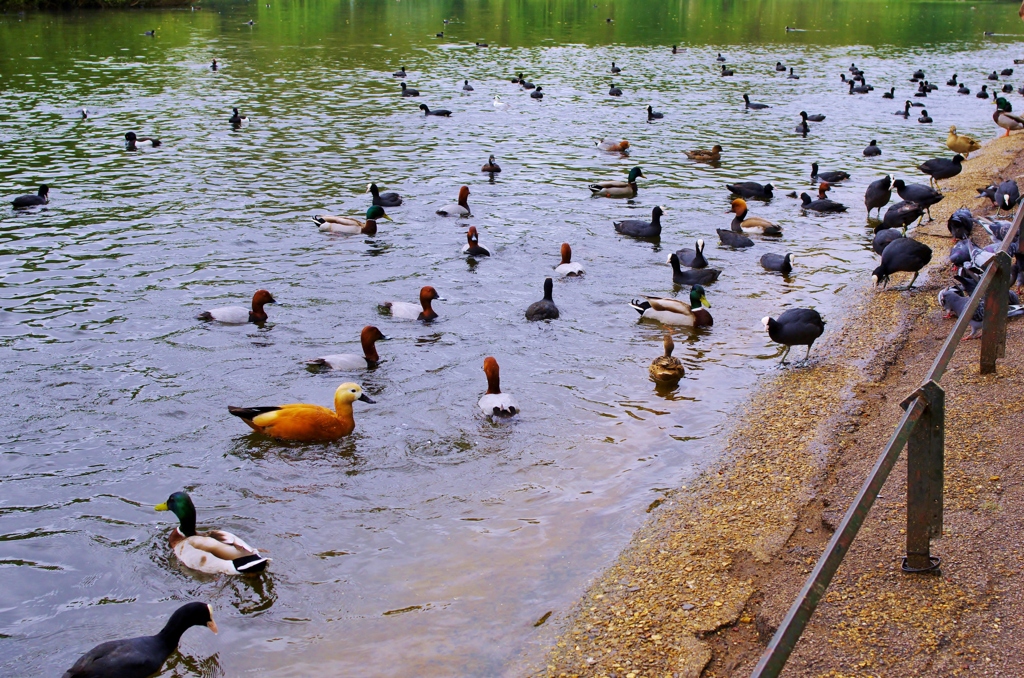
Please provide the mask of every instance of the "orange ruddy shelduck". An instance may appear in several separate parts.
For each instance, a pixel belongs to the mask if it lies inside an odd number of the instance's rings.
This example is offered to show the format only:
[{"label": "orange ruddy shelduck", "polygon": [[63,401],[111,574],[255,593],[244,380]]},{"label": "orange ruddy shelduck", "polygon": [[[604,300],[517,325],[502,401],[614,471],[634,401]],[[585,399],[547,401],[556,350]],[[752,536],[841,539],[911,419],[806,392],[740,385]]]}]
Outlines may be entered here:
[{"label": "orange ruddy shelduck", "polygon": [[334,395],[335,410],[312,404],[293,404],[249,408],[228,406],[229,413],[240,418],[255,431],[277,439],[304,442],[322,442],[333,441],[351,434],[355,427],[352,403],[358,400],[370,403],[375,402],[364,394],[360,386],[349,381],[340,385]]},{"label": "orange ruddy shelduck", "polygon": [[484,414],[489,417],[496,416],[510,417],[516,415],[520,410],[518,403],[511,395],[501,392],[500,387],[499,367],[495,357],[486,357],[483,364],[483,369],[487,377],[488,387],[485,394],[478,403]]}]

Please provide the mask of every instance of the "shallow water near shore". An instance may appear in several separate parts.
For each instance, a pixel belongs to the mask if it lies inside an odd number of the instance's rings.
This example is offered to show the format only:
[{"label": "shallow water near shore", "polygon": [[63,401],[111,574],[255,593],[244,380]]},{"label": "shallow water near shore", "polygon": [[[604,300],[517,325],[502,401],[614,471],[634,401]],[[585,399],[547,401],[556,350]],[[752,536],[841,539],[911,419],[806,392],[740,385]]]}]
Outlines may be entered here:
[{"label": "shallow water near shore", "polygon": [[[942,155],[949,124],[983,139],[996,135],[991,102],[954,94],[944,83],[954,71],[976,92],[990,71],[1011,67],[1022,26],[1007,3],[776,3],[762,13],[710,3],[644,3],[637,8],[562,2],[533,5],[422,3],[256,3],[180,11],[0,15],[0,189],[8,197],[51,184],[51,205],[18,213],[0,207],[0,389],[7,406],[0,469],[0,670],[6,675],[58,674],[95,642],[156,631],[180,599],[211,602],[222,634],[190,631],[165,675],[499,675],[538,650],[536,620],[569,607],[585,583],[623,547],[649,505],[715,456],[735,412],[759,377],[774,370],[779,354],[758,321],[793,305],[814,306],[837,328],[852,286],[862,286],[875,265],[862,205],[863,186],[887,172],[913,178],[922,159]],[[642,294],[687,297],[672,281],[666,255],[702,236],[721,279],[708,287],[714,328],[673,333],[688,374],[676,390],[658,393],[645,368],[661,350],[662,329],[641,323],[628,301]],[[181,569],[168,551],[169,515],[151,508],[182,487],[192,492],[202,526],[231,529],[275,559],[266,575],[242,580],[199,576]],[[360,382],[377,404],[356,403],[356,435],[333,445],[283,445],[252,436],[225,406],[328,402],[339,382]],[[719,248],[714,229],[729,227],[727,183],[748,179],[775,183],[777,197],[750,210],[782,225],[785,236],[737,252]],[[371,180],[406,197],[372,238],[319,234],[310,215],[363,213]],[[311,373],[302,361],[325,353],[358,352],[358,331],[373,323],[386,334],[380,368],[366,374]],[[851,206],[846,215],[807,216],[785,192],[811,190],[810,162],[854,175],[829,196]],[[580,280],[555,280],[558,321],[527,324],[522,311],[537,298],[565,240],[588,273]],[[502,365],[502,386],[524,405],[518,422],[494,425],[477,415],[487,354]],[[212,327],[193,318],[204,308],[245,303],[260,286],[277,297],[266,326]],[[383,299],[412,301],[425,283],[445,296],[432,325],[394,320],[376,312]],[[907,79],[919,67],[941,88],[926,99],[933,126],[892,116],[915,87]],[[623,177],[636,164],[647,175],[634,202],[589,198],[587,182]],[[612,220],[647,217],[658,204],[667,206],[660,245],[617,236]],[[473,219],[454,221],[433,214],[469,184]],[[759,269],[762,253],[794,252],[797,269],[786,279]],[[854,61],[877,91],[850,97],[838,79]],[[473,261],[458,254],[471,223],[494,256]],[[120,139],[129,129],[164,140],[159,148],[129,155]],[[693,164],[682,151],[718,143],[726,148],[719,166]],[[828,115],[805,139],[793,132],[800,110]],[[630,157],[594,150],[600,136],[630,139]],[[402,100],[392,73],[402,65],[423,97]],[[538,103],[508,80],[521,70],[548,95]],[[418,103],[453,110],[451,119],[424,119]],[[491,152],[504,169],[491,181],[478,170]],[[226,123],[233,105],[253,120],[238,131]],[[860,151],[874,137],[883,157],[865,160]],[[774,107],[746,113],[741,94]],[[773,72],[776,60],[796,69],[798,81]],[[718,76],[719,51],[737,75]],[[648,125],[648,102],[667,117]],[[605,96],[612,80],[626,92],[618,99]],[[494,94],[511,104],[507,113],[491,107]],[[896,101],[880,98],[894,84]]]}]

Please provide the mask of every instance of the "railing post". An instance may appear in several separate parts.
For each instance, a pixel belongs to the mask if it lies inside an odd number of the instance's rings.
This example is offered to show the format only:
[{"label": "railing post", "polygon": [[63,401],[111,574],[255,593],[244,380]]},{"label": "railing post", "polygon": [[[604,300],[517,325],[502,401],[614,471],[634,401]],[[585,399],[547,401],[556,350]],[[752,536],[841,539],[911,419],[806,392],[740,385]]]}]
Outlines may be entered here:
[{"label": "railing post", "polygon": [[930,538],[941,536],[943,521],[944,449],[944,390],[934,381],[928,381],[900,405],[905,409],[910,406],[916,398],[922,398],[927,403],[927,408],[915,427],[908,442],[906,557],[903,562],[903,571],[908,572],[926,572],[938,569],[940,559],[930,555]]},{"label": "railing post", "polygon": [[1005,346],[1008,305],[1008,294],[1012,261],[1006,251],[999,251],[989,265],[997,268],[984,300],[984,314],[982,336],[980,373],[985,374],[995,373],[997,359],[1005,357]]}]

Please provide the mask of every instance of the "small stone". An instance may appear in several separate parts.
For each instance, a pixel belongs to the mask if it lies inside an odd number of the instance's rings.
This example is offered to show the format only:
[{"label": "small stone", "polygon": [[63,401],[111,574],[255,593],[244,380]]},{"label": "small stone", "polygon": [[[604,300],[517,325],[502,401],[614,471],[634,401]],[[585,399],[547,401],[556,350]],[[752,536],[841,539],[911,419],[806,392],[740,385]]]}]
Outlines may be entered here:
[{"label": "small stone", "polygon": [[805,528],[805,532],[809,534],[813,533],[813,530],[810,528]]},{"label": "small stone", "polygon": [[686,603],[682,605],[682,609],[685,611],[689,611],[694,609],[695,608],[694,604]]}]

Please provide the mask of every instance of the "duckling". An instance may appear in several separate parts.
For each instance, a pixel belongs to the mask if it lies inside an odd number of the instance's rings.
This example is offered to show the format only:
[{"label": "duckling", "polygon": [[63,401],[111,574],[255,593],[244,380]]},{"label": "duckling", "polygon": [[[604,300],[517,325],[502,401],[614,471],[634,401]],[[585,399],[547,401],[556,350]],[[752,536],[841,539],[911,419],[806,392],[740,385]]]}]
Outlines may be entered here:
[{"label": "duckling", "polygon": [[181,636],[189,627],[205,625],[216,634],[218,629],[212,615],[212,608],[206,603],[192,602],[179,607],[158,634],[104,642],[91,649],[78,659],[73,666],[63,674],[63,678],[92,678],[108,676],[116,676],[120,678],[141,678],[157,674],[170,655],[177,649]]},{"label": "duckling", "polygon": [[438,109],[431,111],[426,104],[420,104],[418,108],[423,111],[425,117],[433,116],[440,117],[451,117],[451,111],[446,109]]},{"label": "duckling", "polygon": [[559,319],[559,311],[552,298],[553,284],[553,279],[549,277],[544,280],[544,295],[542,299],[531,304],[527,309],[525,315],[526,319],[531,321]]},{"label": "duckling", "polygon": [[627,140],[614,141],[610,139],[607,139],[595,142],[597,149],[608,152],[623,152],[628,150],[630,146],[630,142]]},{"label": "duckling", "polygon": [[654,320],[663,324],[699,327],[708,327],[713,326],[713,319],[710,313],[704,309],[712,307],[707,299],[703,286],[698,284],[693,286],[690,291],[688,304],[677,299],[644,296],[643,300],[633,299],[630,304],[641,316],[641,320]]},{"label": "duckling", "polygon": [[871,157],[880,156],[882,153],[881,149],[877,146],[877,140],[871,140],[868,146],[863,149],[863,155],[866,157]]},{"label": "duckling", "polygon": [[252,299],[251,310],[241,307],[225,307],[212,309],[198,314],[197,319],[208,321],[214,321],[226,324],[243,324],[251,322],[259,324],[264,322],[269,318],[263,306],[277,302],[267,290],[261,289],[255,292]]},{"label": "duckling", "polygon": [[401,319],[431,321],[440,316],[432,309],[431,301],[445,301],[432,286],[423,286],[420,291],[419,297],[420,301],[418,305],[413,303],[397,301],[385,301],[378,305],[378,310],[385,313],[389,313],[392,317]]},{"label": "duckling", "polygon": [[884,93],[883,92],[882,98],[887,99],[894,99],[894,97],[895,87],[891,87],[889,91]]},{"label": "duckling", "polygon": [[674,343],[670,334],[666,332],[663,342],[664,350],[664,355],[658,357],[654,359],[649,367],[649,374],[652,380],[659,383],[674,384],[684,377],[685,373],[684,366],[678,358],[672,357],[672,353],[674,349]]},{"label": "duckling", "polygon": [[650,121],[664,118],[664,114],[660,112],[655,112],[652,106],[648,104],[647,109],[647,120]]},{"label": "duckling", "polygon": [[492,153],[488,158],[488,162],[481,167],[481,172],[488,173],[500,173],[501,169],[499,165],[495,162],[495,157]]},{"label": "duckling", "polygon": [[530,97],[538,100],[543,99],[544,95],[543,91],[541,86],[537,86],[535,90],[531,92]]},{"label": "duckling", "polygon": [[669,254],[667,261],[671,267],[673,272],[673,282],[680,285],[711,284],[716,282],[722,272],[722,269],[704,268],[689,268],[684,271],[681,268],[678,256],[674,252]]},{"label": "duckling", "polygon": [[16,209],[48,204],[49,185],[43,183],[38,189],[37,193],[19,196],[14,199],[11,204]]},{"label": "duckling", "polygon": [[307,361],[308,365],[328,367],[333,370],[360,370],[377,368],[380,358],[375,345],[376,341],[383,341],[388,340],[376,326],[368,325],[361,330],[360,341],[363,352],[362,355],[352,353],[346,354],[334,354],[320,357]]},{"label": "duckling", "polygon": [[421,95],[417,89],[409,88],[405,82],[401,82],[401,96],[406,97],[417,97]]},{"label": "duckling", "polygon": [[165,502],[154,507],[156,511],[171,511],[179,519],[179,525],[170,533],[169,543],[177,559],[185,566],[209,574],[251,574],[263,571],[271,560],[261,556],[258,550],[250,546],[232,533],[220,530],[205,532],[196,532],[196,511],[190,496],[184,492],[173,492]]},{"label": "duckling", "polygon": [[744,93],[742,96],[745,102],[745,108],[752,110],[760,110],[770,108],[772,107],[769,105],[758,103],[751,103],[748,93]]},{"label": "duckling", "polygon": [[614,83],[612,83],[608,92],[608,95],[613,96],[622,96],[622,91],[620,88],[616,87]]},{"label": "duckling", "polygon": [[700,149],[685,151],[685,153],[689,159],[699,162],[715,162],[720,161],[722,149],[721,145],[715,144],[710,150],[704,149]]},{"label": "duckling", "polygon": [[129,132],[124,135],[126,142],[126,150],[131,151],[136,151],[143,147],[155,148],[161,146],[161,141],[157,139],[147,138],[140,138],[133,132]]},{"label": "duckling", "polygon": [[393,77],[400,78],[405,78],[407,74],[405,69],[403,65],[399,70],[393,73]]},{"label": "duckling", "polygon": [[933,119],[929,115],[927,110],[923,110],[921,115],[918,119],[918,122],[924,124],[929,124],[933,122]]},{"label": "duckling", "polygon": [[490,256],[489,250],[479,244],[479,235],[476,227],[470,226],[467,232],[467,244],[463,246],[462,253],[475,257],[486,256]]},{"label": "duckling", "polygon": [[619,198],[624,197],[631,198],[637,195],[638,189],[636,179],[644,176],[641,168],[638,166],[631,169],[626,182],[618,181],[605,181],[592,184],[589,187],[594,196],[611,197]]},{"label": "duckling", "polygon": [[732,201],[731,206],[727,213],[732,213],[736,215],[732,221],[732,228],[733,232],[753,233],[764,235],[778,236],[783,234],[781,228],[777,225],[765,219],[757,217],[753,217],[747,218],[748,208],[746,201],[742,198],[737,198]]},{"label": "duckling", "polygon": [[372,193],[372,200],[371,204],[375,206],[386,207],[396,207],[401,205],[403,201],[402,197],[396,192],[388,192],[381,194],[376,184],[372,181],[367,187],[366,193]]},{"label": "duckling", "polygon": [[247,125],[249,122],[249,118],[246,116],[244,117],[240,115],[238,108],[232,108],[233,113],[228,122],[234,127],[239,127],[243,125]]},{"label": "duckling", "polygon": [[572,253],[571,246],[567,243],[562,243],[560,250],[561,260],[559,265],[555,267],[555,272],[564,277],[577,277],[583,275],[585,271],[579,263],[571,262]]},{"label": "duckling", "polygon": [[241,419],[256,432],[281,440],[304,442],[327,442],[334,441],[351,434],[355,427],[352,405],[356,400],[371,403],[375,402],[364,393],[358,383],[346,382],[339,386],[334,395],[334,410],[311,404],[293,404],[245,408],[228,406],[229,413]]},{"label": "duckling", "polygon": [[437,210],[436,213],[443,216],[453,216],[463,218],[472,216],[468,204],[468,198],[470,191],[468,186],[462,186],[459,190],[458,199],[456,204],[444,206]]},{"label": "duckling", "polygon": [[391,220],[382,207],[375,205],[367,209],[365,222],[352,217],[325,215],[314,215],[311,220],[318,226],[321,232],[326,232],[350,235],[359,235],[374,236],[377,232],[377,219],[384,219]]},{"label": "duckling", "polygon": [[516,400],[510,395],[501,391],[500,386],[500,369],[495,357],[488,356],[484,359],[483,370],[487,378],[488,386],[487,390],[477,404],[487,417],[509,417],[517,415],[521,410]]},{"label": "duckling", "polygon": [[468,80],[464,80],[464,85],[463,83],[462,90],[465,91],[470,91],[468,92],[474,91],[474,87],[468,83]]},{"label": "duckling", "polygon": [[819,172],[817,162],[813,162],[812,167],[811,178],[812,182],[826,182],[831,184],[838,183],[850,178],[850,174],[844,171],[831,171]]},{"label": "duckling", "polygon": [[631,219],[618,222],[613,222],[613,226],[616,231],[625,235],[642,238],[660,238],[662,228],[661,221],[661,216],[664,214],[665,208],[661,206],[655,206],[652,211],[652,220],[649,222],[642,220]]},{"label": "duckling", "polygon": [[988,86],[986,85],[982,85],[981,90],[976,93],[976,98],[983,99],[989,99]]},{"label": "duckling", "polygon": [[1012,105],[1003,97],[996,98],[996,110],[993,114],[993,121],[999,126],[1005,129],[1006,133],[1002,136],[1009,136],[1010,131],[1024,129],[1024,118],[1017,115],[1012,112]]},{"label": "duckling", "polygon": [[786,345],[786,347],[779,364],[784,364],[792,345],[807,345],[807,352],[804,363],[808,359],[813,342],[823,334],[825,323],[818,312],[812,309],[798,308],[792,308],[783,313],[777,320],[767,317],[761,319],[765,329],[772,341]]}]

